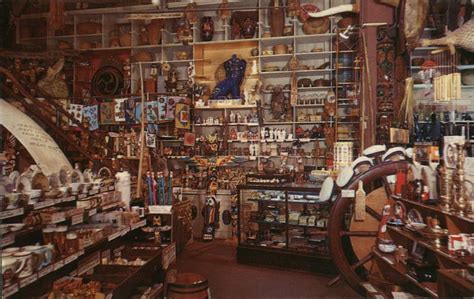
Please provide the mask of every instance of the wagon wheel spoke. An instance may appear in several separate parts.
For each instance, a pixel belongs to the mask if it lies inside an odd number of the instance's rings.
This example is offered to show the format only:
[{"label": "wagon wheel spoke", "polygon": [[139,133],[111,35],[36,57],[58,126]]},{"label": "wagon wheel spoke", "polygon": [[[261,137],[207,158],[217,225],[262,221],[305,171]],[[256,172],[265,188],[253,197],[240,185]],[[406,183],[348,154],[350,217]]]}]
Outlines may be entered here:
[{"label": "wagon wheel spoke", "polygon": [[374,218],[375,219],[380,222],[382,218],[382,215],[380,214],[376,211],[370,207],[368,206],[366,206],[366,210],[367,214]]},{"label": "wagon wheel spoke", "polygon": [[342,236],[357,237],[376,237],[378,233],[377,231],[341,231],[340,235]]},{"label": "wagon wheel spoke", "polygon": [[372,251],[367,254],[367,255],[362,258],[356,263],[350,266],[354,270],[365,264],[374,258],[375,255],[373,251]]}]

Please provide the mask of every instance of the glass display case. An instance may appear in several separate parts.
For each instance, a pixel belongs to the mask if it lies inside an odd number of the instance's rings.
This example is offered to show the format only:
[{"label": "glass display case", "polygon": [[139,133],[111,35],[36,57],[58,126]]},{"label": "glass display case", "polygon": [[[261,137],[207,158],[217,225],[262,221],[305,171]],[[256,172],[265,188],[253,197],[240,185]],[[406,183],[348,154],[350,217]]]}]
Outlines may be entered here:
[{"label": "glass display case", "polygon": [[[281,262],[285,263],[285,259],[279,259],[278,254],[301,256],[304,263],[304,257],[329,259],[329,255],[327,243],[327,224],[331,205],[330,201],[321,201],[319,197],[319,185],[309,184],[305,185],[288,183],[271,186],[260,186],[253,184],[240,185],[238,189],[239,193],[238,250],[237,255],[239,261],[248,262],[247,256],[253,252],[252,263],[265,263],[277,266],[283,266]],[[299,268],[292,259],[293,268]],[[263,254],[262,258],[257,257],[259,252]],[[270,258],[274,254],[274,259]]]}]

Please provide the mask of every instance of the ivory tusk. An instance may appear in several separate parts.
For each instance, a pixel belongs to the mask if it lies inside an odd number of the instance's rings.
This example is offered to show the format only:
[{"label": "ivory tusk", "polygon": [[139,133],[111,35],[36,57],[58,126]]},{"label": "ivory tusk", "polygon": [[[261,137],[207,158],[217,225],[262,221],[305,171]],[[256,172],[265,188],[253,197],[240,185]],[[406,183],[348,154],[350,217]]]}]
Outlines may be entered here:
[{"label": "ivory tusk", "polygon": [[359,6],[356,2],[356,4],[348,4],[342,5],[324,10],[319,12],[314,13],[308,12],[308,15],[311,17],[317,18],[329,16],[345,12],[351,12],[358,13],[359,11]]}]

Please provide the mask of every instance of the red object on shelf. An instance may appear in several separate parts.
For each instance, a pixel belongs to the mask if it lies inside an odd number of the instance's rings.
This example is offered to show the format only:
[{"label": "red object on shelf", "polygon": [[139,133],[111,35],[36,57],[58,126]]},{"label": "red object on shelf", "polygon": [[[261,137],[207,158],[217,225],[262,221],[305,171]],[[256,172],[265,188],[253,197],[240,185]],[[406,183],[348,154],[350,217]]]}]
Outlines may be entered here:
[{"label": "red object on shelf", "polygon": [[396,180],[395,189],[394,191],[395,195],[401,195],[402,193],[402,188],[406,183],[406,173],[401,170],[399,170],[396,175]]}]

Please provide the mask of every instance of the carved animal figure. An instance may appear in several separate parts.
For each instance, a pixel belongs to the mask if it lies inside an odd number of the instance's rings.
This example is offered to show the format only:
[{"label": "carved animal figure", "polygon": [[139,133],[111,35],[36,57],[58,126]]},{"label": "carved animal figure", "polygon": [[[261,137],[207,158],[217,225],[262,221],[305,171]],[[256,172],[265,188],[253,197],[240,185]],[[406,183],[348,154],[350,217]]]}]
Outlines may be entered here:
[{"label": "carved animal figure", "polygon": [[423,46],[440,45],[447,45],[451,53],[451,54],[455,54],[455,47],[460,47],[470,52],[474,52],[474,19],[471,19],[462,26],[456,30],[452,32],[448,32],[446,36],[442,38],[431,40],[427,40],[425,39],[421,41]]},{"label": "carved animal figure", "polygon": [[246,61],[238,58],[234,53],[231,58],[224,63],[226,78],[218,83],[212,93],[211,99],[225,99],[230,92],[232,99],[240,99],[240,86],[244,77],[246,68]]}]

